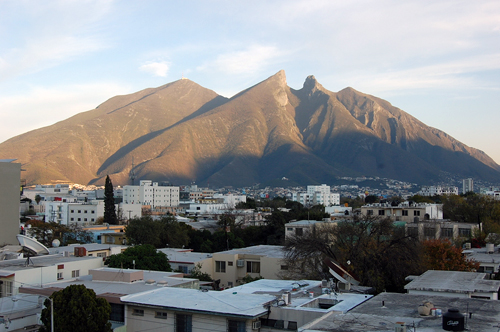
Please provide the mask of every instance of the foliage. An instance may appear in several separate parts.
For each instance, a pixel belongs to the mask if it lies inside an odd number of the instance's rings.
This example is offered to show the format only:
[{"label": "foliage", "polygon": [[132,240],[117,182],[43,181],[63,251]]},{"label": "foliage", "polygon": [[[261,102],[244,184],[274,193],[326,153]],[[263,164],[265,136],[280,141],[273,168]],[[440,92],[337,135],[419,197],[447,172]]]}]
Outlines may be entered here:
[{"label": "foliage", "polygon": [[37,206],[39,204],[42,198],[41,197],[38,193],[35,197],[35,202],[36,200]]},{"label": "foliage", "polygon": [[241,279],[243,283],[248,283],[258,280],[263,279],[263,277],[262,276],[252,277],[248,274],[246,274],[245,277],[244,277]]},{"label": "foliage", "polygon": [[109,256],[105,261],[105,265],[114,268],[133,269],[135,260],[135,269],[159,271],[172,271],[166,254],[157,251],[155,247],[146,243],[145,245],[139,245],[127,248],[123,253]]},{"label": "foliage", "polygon": [[201,272],[202,265],[200,264],[202,263],[197,263],[195,267],[191,270],[189,277],[197,279],[201,281],[209,281],[209,282],[213,281],[211,277],[208,273]]},{"label": "foliage", "polygon": [[434,270],[464,271],[473,271],[479,269],[479,263],[466,259],[462,253],[462,249],[455,246],[448,240],[428,240],[423,242],[424,252],[424,263],[427,269]]},{"label": "foliage", "polygon": [[427,196],[415,195],[413,196],[408,198],[408,201],[412,201],[418,203],[437,203],[441,201],[440,196],[429,197]]},{"label": "foliage", "polygon": [[354,221],[323,224],[319,224],[310,231],[301,236],[290,237],[285,244],[285,256],[290,273],[296,277],[306,272],[308,276],[322,279],[331,277],[323,263],[325,258],[332,259],[345,266],[348,271],[357,277],[361,284],[373,287],[379,292],[384,290],[391,291],[403,291],[406,276],[410,274],[419,274],[423,272],[420,257],[420,245],[418,241],[406,236],[403,227],[398,227],[388,219],[380,219],[370,216],[354,217]]},{"label": "foliage", "polygon": [[500,224],[500,201],[496,200],[489,196],[470,193],[465,197],[456,195],[447,195],[442,197],[443,205],[443,218],[459,222],[476,223],[476,224],[483,223],[490,220]]},{"label": "foliage", "polygon": [[365,197],[365,202],[366,204],[370,204],[379,202],[379,197],[375,195],[369,195]]},{"label": "foliage", "polygon": [[240,202],[234,207],[237,209],[256,209],[257,205],[255,200],[251,198],[247,198],[246,201],[247,202]]},{"label": "foliage", "polygon": [[115,206],[114,193],[113,186],[108,174],[105,181],[104,198],[104,222],[113,225],[118,224],[117,214],[116,213]]},{"label": "foliage", "polygon": [[134,218],[129,220],[129,223],[125,229],[125,232],[128,242],[133,245],[149,244],[157,248],[169,247],[174,248],[181,248],[188,245],[189,241],[188,231],[190,227],[186,227],[183,223],[178,223],[174,216],[169,215],[165,216],[158,220],[154,220],[151,216],[146,215],[140,218]]},{"label": "foliage", "polygon": [[74,243],[88,243],[92,242],[92,233],[84,230],[77,224],[72,224],[68,226],[53,222],[30,221],[31,227],[29,230],[29,235],[36,238],[39,242],[48,247],[52,246],[52,241],[57,238],[62,246],[68,245]]},{"label": "foliage", "polygon": [[347,206],[351,207],[354,209],[360,208],[361,206],[365,205],[365,204],[364,200],[360,197],[359,196],[355,198],[343,197],[340,198],[340,205],[344,205],[347,204]]},{"label": "foliage", "polygon": [[[73,331],[76,332],[112,332],[111,323],[108,322],[111,311],[111,305],[103,298],[97,298],[95,293],[92,289],[88,289],[83,285],[70,285],[64,289],[54,293],[50,296],[53,300],[54,314],[54,331],[59,332]],[[42,310],[41,319],[42,325],[38,331],[45,332],[51,331],[51,311],[50,300],[47,299],[43,304],[47,307]]]}]

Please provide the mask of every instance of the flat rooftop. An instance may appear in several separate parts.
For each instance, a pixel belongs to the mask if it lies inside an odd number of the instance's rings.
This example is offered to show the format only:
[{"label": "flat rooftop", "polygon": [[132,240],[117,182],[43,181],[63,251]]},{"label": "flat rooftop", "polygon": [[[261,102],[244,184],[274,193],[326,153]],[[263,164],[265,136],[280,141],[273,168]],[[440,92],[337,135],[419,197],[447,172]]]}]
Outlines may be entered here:
[{"label": "flat rooftop", "polygon": [[494,292],[498,292],[500,285],[500,281],[496,280],[485,280],[486,274],[484,273],[453,271],[444,271],[430,270],[416,278],[404,287],[407,290],[429,291],[442,292],[462,293],[481,292],[485,293]]},{"label": "flat rooftop", "polygon": [[198,290],[162,287],[147,292],[121,297],[121,301],[130,304],[134,304],[160,307],[166,309],[178,310],[180,309],[193,312],[206,313],[215,313],[222,314],[226,316],[236,316],[249,318],[262,316],[268,312],[264,305],[274,300],[276,296],[259,294],[246,294],[235,291],[231,292],[205,291]]},{"label": "flat rooftop", "polygon": [[212,257],[212,253],[204,253],[188,251],[180,251],[179,249],[169,248],[163,248],[156,250],[166,254],[170,262],[181,263],[194,264],[196,263]]},{"label": "flat rooftop", "polygon": [[87,252],[100,251],[104,250],[108,250],[113,247],[118,247],[124,249],[128,248],[130,246],[120,245],[102,244],[94,243],[91,243],[87,244],[77,244],[68,246],[54,247],[48,248],[51,255],[52,254],[59,254],[65,252],[74,252],[74,248],[77,247],[83,247],[85,248]]},{"label": "flat rooftop", "polygon": [[259,245],[255,246],[250,246],[252,247],[234,249],[215,253],[213,254],[228,254],[232,255],[241,254],[257,255],[261,256],[279,258],[283,258],[284,256],[283,246],[263,245]]},{"label": "flat rooftop", "polygon": [[0,271],[16,271],[21,270],[32,269],[49,266],[52,266],[65,263],[66,262],[73,262],[79,260],[93,260],[98,259],[102,260],[102,257],[90,257],[92,256],[77,257],[73,256],[67,257],[66,257],[59,254],[55,255],[50,255],[30,257],[30,260],[33,264],[26,265],[27,259],[25,258],[19,259],[15,259],[0,261]]},{"label": "flat rooftop", "polygon": [[428,316],[419,316],[417,307],[425,301],[429,301],[444,313],[450,308],[458,308],[462,314],[466,315],[467,311],[472,314],[472,318],[466,320],[466,325],[469,331],[497,332],[499,328],[500,314],[500,301],[485,300],[479,299],[453,298],[438,296],[432,296],[394,293],[381,293],[344,314],[326,315],[319,321],[307,324],[298,330],[304,332],[321,331],[342,332],[395,331],[395,323],[404,322],[407,327],[412,327],[414,323],[417,332],[442,332],[442,317]]}]

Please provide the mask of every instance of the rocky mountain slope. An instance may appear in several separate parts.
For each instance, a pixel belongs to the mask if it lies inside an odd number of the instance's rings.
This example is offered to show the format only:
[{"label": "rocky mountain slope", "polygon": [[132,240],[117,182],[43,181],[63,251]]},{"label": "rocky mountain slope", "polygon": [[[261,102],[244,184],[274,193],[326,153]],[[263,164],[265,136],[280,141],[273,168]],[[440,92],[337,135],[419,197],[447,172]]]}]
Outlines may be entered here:
[{"label": "rocky mountain slope", "polygon": [[370,175],[423,183],[437,179],[442,172],[494,181],[500,180],[500,167],[483,152],[465,145],[439,130],[428,126],[384,100],[348,88],[336,93],[326,90],[310,75],[301,90],[294,90],[287,86],[285,73],[281,71],[266,80],[228,99],[187,79],[179,80],[155,89],[147,89],[130,95],[113,97],[96,108],[50,126],[20,135],[0,144],[0,158],[17,158],[23,165],[28,183],[44,183],[58,181],[101,184],[108,173],[116,184],[126,184],[133,164],[136,177],[180,184],[192,182],[240,186],[262,183],[284,176],[300,184],[329,183],[337,176]]}]

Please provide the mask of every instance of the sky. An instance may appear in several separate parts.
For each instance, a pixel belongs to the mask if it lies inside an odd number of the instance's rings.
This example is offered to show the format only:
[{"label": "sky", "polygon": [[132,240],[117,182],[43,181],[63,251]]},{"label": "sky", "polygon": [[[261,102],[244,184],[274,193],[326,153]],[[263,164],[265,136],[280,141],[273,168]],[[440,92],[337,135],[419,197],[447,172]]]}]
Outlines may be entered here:
[{"label": "sky", "polygon": [[312,75],[329,91],[338,91],[347,87],[385,99],[430,126],[442,130],[465,144],[482,150],[500,164],[500,155],[497,135],[500,123],[500,1],[381,0],[377,1],[298,0],[254,1],[191,0],[181,1],[46,0],[42,1],[0,0],[0,142],[28,131],[53,124],[78,113],[92,109],[113,96],[131,93],[147,88],[159,86],[185,77],[228,98],[284,69],[289,87],[300,90],[306,77]]}]

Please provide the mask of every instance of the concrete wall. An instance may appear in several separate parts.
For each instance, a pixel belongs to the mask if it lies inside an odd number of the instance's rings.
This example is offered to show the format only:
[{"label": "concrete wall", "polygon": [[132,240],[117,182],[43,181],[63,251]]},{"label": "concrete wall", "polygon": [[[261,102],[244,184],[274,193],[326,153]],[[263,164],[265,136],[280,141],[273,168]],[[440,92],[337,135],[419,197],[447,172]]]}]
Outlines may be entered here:
[{"label": "concrete wall", "polygon": [[17,245],[18,243],[16,236],[19,232],[19,215],[20,193],[20,172],[21,164],[17,163],[0,162],[0,242],[0,246],[7,244]]},{"label": "concrete wall", "polygon": [[[176,312],[172,310],[166,310],[136,306],[126,305],[125,313],[126,317],[127,332],[144,331],[175,331],[175,320]],[[227,331],[228,318],[219,315],[201,314],[195,313],[191,314],[189,313],[179,312],[179,314],[192,315],[192,331]],[[155,318],[155,311],[166,312],[166,318]],[[246,331],[252,331],[252,320],[245,320],[246,327]],[[140,316],[134,315],[134,309],[144,310],[144,315]],[[235,318],[234,318],[234,320],[240,320]]]}]

